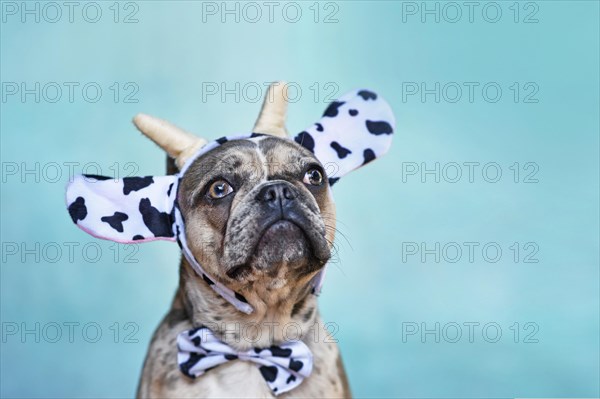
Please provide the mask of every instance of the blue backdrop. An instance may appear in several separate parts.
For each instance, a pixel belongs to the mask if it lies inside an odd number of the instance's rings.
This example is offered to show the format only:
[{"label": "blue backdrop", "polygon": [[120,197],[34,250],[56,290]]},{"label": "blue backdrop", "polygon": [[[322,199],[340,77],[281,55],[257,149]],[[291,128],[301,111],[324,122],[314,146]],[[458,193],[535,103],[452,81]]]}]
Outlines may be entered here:
[{"label": "blue backdrop", "polygon": [[150,337],[168,307],[177,283],[178,246],[162,242],[133,247],[101,242],[74,228],[64,207],[64,187],[71,173],[100,173],[120,176],[164,173],[164,153],[135,131],[129,119],[139,111],[160,116],[209,139],[251,129],[267,82],[285,78],[290,84],[289,131],[298,132],[318,118],[327,102],[355,87],[372,88],[390,101],[398,121],[393,150],[381,160],[353,174],[334,188],[339,220],[338,252],[329,271],[321,299],[321,311],[339,341],[354,394],[359,397],[599,397],[599,173],[599,5],[595,1],[481,2],[416,2],[384,1],[240,3],[167,1],[44,3],[3,1],[1,32],[2,261],[1,272],[1,396],[6,397],[132,397]]}]

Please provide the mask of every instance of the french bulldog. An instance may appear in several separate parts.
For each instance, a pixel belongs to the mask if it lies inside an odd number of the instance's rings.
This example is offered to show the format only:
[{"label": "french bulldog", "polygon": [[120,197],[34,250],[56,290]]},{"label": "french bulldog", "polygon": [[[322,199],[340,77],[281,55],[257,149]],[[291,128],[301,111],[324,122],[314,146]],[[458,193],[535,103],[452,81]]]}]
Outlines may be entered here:
[{"label": "french bulldog", "polygon": [[[138,398],[237,397],[268,398],[275,397],[255,364],[241,360],[234,360],[218,366],[194,380],[185,376],[178,367],[176,338],[180,332],[198,326],[208,326],[217,337],[234,349],[242,351],[255,347],[271,347],[292,337],[301,340],[312,350],[314,364],[312,374],[293,390],[279,397],[351,397],[351,392],[338,347],[319,316],[316,296],[312,295],[310,282],[330,259],[335,233],[335,206],[324,168],[311,151],[287,138],[284,124],[286,105],[282,84],[274,84],[269,89],[253,132],[270,135],[257,142],[236,140],[225,143],[194,160],[180,183],[179,205],[186,224],[187,241],[191,251],[208,273],[224,285],[242,294],[255,310],[250,315],[241,312],[212,290],[194,270],[185,258],[181,258],[179,286],[169,311],[158,327],[149,346],[137,393]],[[133,120],[138,128],[164,147],[179,166],[204,143],[168,124],[142,115]]]},{"label": "french bulldog", "polygon": [[351,393],[338,347],[319,315],[316,296],[320,290],[326,265],[331,258],[336,229],[336,214],[331,187],[341,176],[372,161],[386,152],[391,144],[394,121],[393,113],[385,101],[369,90],[353,91],[330,104],[320,120],[292,139],[288,138],[285,123],[287,105],[285,84],[276,83],[270,86],[252,134],[207,142],[165,121],[141,113],[133,119],[136,127],[168,153],[167,176],[126,177],[119,181],[101,176],[77,176],[67,187],[67,207],[73,222],[83,230],[97,237],[124,243],[138,243],[160,239],[177,241],[182,250],[179,285],[169,311],[156,330],[149,346],[137,392],[138,398],[233,397],[350,397]]}]

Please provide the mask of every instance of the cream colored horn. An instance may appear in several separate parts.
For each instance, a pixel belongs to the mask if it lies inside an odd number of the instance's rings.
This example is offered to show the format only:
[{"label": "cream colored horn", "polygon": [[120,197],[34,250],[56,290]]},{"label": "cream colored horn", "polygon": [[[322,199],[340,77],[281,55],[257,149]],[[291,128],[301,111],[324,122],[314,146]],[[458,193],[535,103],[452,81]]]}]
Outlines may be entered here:
[{"label": "cream colored horn", "polygon": [[285,126],[287,109],[287,86],[285,82],[279,81],[270,85],[266,95],[259,115],[252,132],[266,134],[281,137],[287,137],[287,131]]},{"label": "cream colored horn", "polygon": [[168,155],[175,159],[177,165],[180,169],[187,159],[208,142],[166,121],[144,114],[140,113],[133,118],[133,122],[139,131],[149,138],[160,147],[167,152]]}]

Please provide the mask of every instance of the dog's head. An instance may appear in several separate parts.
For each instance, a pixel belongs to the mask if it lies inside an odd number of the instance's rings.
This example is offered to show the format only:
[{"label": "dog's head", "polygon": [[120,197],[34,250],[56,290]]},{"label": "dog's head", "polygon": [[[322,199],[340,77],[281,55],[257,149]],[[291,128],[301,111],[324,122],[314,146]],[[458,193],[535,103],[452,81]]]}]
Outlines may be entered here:
[{"label": "dog's head", "polygon": [[77,176],[67,189],[67,206],[72,219],[80,227],[95,236],[120,242],[140,242],[158,239],[177,240],[197,276],[240,310],[250,314],[254,308],[247,303],[245,295],[254,293],[259,289],[263,292],[277,292],[280,297],[295,288],[308,286],[310,280],[315,291],[319,290],[323,275],[319,272],[330,258],[335,229],[335,209],[330,187],[342,176],[384,154],[391,144],[394,120],[390,107],[372,91],[360,90],[351,92],[330,104],[320,121],[290,139],[285,128],[286,86],[279,83],[271,86],[251,135],[222,138],[209,143],[164,121],[141,114],[133,120],[139,130],[165,150],[180,170],[175,175],[158,177],[131,177],[117,181],[99,176]]},{"label": "dog's head", "polygon": [[329,259],[335,231],[335,209],[324,167],[310,151],[295,142],[278,137],[260,136],[252,139],[229,141],[201,156],[189,166],[180,184],[178,198],[180,209],[185,220],[187,242],[193,254],[209,273],[231,288],[243,290],[244,285],[260,282],[272,289],[313,276]]}]

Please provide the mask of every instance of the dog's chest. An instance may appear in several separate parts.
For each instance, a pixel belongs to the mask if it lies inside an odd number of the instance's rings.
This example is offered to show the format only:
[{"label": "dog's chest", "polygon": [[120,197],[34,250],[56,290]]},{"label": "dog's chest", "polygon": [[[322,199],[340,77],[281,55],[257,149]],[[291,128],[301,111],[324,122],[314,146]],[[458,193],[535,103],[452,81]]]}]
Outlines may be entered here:
[{"label": "dog's chest", "polygon": [[241,361],[235,361],[220,366],[214,369],[202,376],[196,379],[193,384],[188,385],[191,394],[201,392],[204,397],[239,397],[270,398],[274,397],[268,387],[261,375],[256,365]]},{"label": "dog's chest", "polygon": [[[157,331],[150,346],[143,374],[138,397],[153,398],[175,397],[179,398],[224,397],[232,398],[236,397],[275,398],[255,363],[240,360],[234,360],[220,365],[193,379],[185,376],[179,369],[177,362],[177,350],[175,339],[177,333],[190,327],[188,323],[181,323],[175,329],[163,322]],[[350,392],[345,392],[342,379],[343,373],[339,359],[339,353],[335,343],[307,342],[313,354],[314,366],[312,374],[297,387],[289,392],[281,394],[276,398],[295,397],[341,397],[348,396]]]}]

